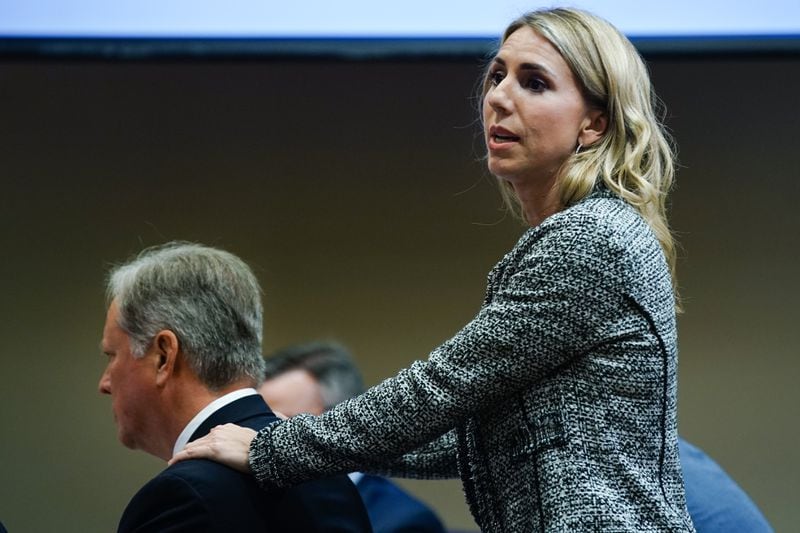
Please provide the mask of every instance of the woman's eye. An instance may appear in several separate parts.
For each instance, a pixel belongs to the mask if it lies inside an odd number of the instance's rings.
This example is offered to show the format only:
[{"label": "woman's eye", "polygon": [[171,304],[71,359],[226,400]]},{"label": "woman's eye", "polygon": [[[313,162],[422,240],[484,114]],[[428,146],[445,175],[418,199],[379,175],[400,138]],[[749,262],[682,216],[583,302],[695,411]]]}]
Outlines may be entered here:
[{"label": "woman's eye", "polygon": [[525,83],[525,87],[535,92],[541,92],[547,89],[547,83],[543,79],[536,77],[532,77]]},{"label": "woman's eye", "polygon": [[489,75],[489,81],[491,85],[496,86],[503,80],[505,76],[503,72],[498,70],[497,71],[491,72]]}]

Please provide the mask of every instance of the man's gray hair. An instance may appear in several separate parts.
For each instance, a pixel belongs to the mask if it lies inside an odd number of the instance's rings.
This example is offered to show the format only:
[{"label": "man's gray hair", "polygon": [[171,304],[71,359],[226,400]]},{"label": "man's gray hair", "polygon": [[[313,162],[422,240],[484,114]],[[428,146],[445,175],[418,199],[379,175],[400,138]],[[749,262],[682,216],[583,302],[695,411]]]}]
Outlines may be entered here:
[{"label": "man's gray hair", "polygon": [[355,364],[349,351],[339,343],[327,341],[318,341],[290,346],[277,351],[266,359],[265,379],[273,378],[291,370],[301,369],[307,372],[319,383],[325,411],[346,400],[359,395],[364,391],[364,383],[360,372]]},{"label": "man's gray hair", "polygon": [[226,251],[188,242],[172,242],[145,249],[133,259],[112,269],[109,274],[107,286],[107,303],[116,302],[119,326],[130,336],[131,350],[135,357],[142,357],[159,331],[168,330],[174,332],[190,367],[210,390],[218,390],[244,378],[250,378],[254,385],[263,380],[264,364],[261,351],[262,333],[262,314],[261,289],[253,272],[241,259]]}]

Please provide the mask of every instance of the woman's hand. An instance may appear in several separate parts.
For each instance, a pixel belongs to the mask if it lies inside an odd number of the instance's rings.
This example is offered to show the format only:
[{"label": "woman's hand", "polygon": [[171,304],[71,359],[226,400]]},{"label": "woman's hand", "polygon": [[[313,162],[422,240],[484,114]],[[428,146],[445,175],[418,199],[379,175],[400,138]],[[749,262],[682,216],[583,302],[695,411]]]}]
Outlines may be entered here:
[{"label": "woman's hand", "polygon": [[234,424],[228,423],[213,428],[208,435],[187,444],[185,448],[173,456],[167,464],[171,465],[186,459],[198,459],[203,458],[217,461],[243,473],[251,473],[249,462],[249,452],[250,444],[257,434],[255,430],[238,426]]}]

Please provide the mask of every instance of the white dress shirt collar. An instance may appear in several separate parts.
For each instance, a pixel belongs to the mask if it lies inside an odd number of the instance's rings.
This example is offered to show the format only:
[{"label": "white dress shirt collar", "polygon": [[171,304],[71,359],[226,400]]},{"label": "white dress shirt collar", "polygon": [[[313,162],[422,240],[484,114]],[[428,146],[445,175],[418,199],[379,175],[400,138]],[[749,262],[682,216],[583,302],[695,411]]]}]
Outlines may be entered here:
[{"label": "white dress shirt collar", "polygon": [[180,451],[185,447],[192,435],[206,419],[219,409],[241,398],[259,393],[253,388],[244,388],[229,393],[216,399],[210,403],[199,412],[192,419],[179,435],[173,449],[173,455]]}]

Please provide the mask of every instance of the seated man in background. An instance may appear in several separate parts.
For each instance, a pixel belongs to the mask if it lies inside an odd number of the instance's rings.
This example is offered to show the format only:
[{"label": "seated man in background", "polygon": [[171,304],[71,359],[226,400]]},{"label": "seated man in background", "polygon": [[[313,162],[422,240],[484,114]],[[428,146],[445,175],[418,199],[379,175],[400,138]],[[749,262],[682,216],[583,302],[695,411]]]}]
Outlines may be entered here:
[{"label": "seated man in background", "polygon": [[[317,342],[284,348],[266,359],[266,379],[258,390],[272,409],[287,416],[303,413],[320,414],[341,402],[364,392],[363,380],[349,352],[343,347],[334,343]],[[444,527],[433,511],[386,478],[360,473],[351,473],[350,476],[362,497],[375,533],[444,533]]]},{"label": "seated man in background", "polygon": [[[261,290],[255,276],[241,259],[224,251],[188,243],[171,243],[146,250],[133,260],[112,270],[107,287],[108,309],[101,347],[109,361],[98,386],[101,393],[110,395],[119,440],[130,449],[139,449],[167,461],[188,442],[209,433],[213,427],[230,422],[257,430],[277,419],[254,388],[263,378]],[[305,483],[290,489],[264,492],[252,477],[208,460],[190,460],[171,465],[146,484],[131,500],[120,519],[119,532],[371,532],[367,516],[357,491],[346,475]]]},{"label": "seated man in background", "polygon": [[[284,348],[267,359],[266,380],[258,389],[271,408],[287,416],[303,413],[319,414],[340,402],[359,394],[364,390],[362,378],[348,351],[336,343],[317,342]],[[679,451],[683,469],[688,510],[698,533],[768,533],[772,530],[765,518],[743,490],[703,451],[679,438]],[[441,524],[432,511],[384,478],[355,473],[351,475],[363,498],[376,533],[411,531],[424,532],[443,531]]]}]

